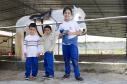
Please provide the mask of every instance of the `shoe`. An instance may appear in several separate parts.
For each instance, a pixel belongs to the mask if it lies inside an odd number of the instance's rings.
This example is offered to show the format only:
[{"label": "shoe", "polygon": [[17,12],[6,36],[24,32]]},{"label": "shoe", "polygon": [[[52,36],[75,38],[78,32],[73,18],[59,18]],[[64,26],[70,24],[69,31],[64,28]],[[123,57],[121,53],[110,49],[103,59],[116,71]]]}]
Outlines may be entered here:
[{"label": "shoe", "polygon": [[55,79],[54,78],[54,76],[51,75],[46,78],[49,80]]},{"label": "shoe", "polygon": [[32,76],[31,79],[33,80],[38,78],[36,76]]},{"label": "shoe", "polygon": [[25,80],[29,80],[29,78],[27,77],[25,77]]},{"label": "shoe", "polygon": [[82,81],[85,80],[81,77],[76,77],[75,79],[78,81]]},{"label": "shoe", "polygon": [[66,79],[64,78],[69,78],[71,76],[68,74],[66,74],[61,78]]},{"label": "shoe", "polygon": [[24,79],[27,80],[29,80],[29,77],[24,75]]},{"label": "shoe", "polygon": [[41,77],[44,78],[44,79],[49,77],[46,75],[45,75]]}]

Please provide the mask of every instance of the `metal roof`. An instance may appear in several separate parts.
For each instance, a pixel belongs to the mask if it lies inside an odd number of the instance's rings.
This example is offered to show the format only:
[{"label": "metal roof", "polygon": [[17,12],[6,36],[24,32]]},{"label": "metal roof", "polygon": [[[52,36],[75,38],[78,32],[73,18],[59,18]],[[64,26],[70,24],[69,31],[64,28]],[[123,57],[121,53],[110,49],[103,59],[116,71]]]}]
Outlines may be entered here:
[{"label": "metal roof", "polygon": [[[107,17],[120,16],[125,16],[127,13],[126,8],[127,10],[127,0],[0,0],[0,26],[8,26],[15,25],[16,21],[20,18],[26,15],[33,14],[42,13],[50,9],[50,8],[55,9],[57,9],[62,8],[66,6],[70,6],[75,5],[82,8],[85,11],[86,15],[86,19],[99,18]],[[88,31],[87,34],[90,35],[104,36],[115,37],[126,37],[127,26],[127,22],[126,19],[112,19],[108,20],[94,21],[85,22],[87,23],[87,27]],[[11,31],[15,32],[15,29],[6,29],[6,31]]]}]

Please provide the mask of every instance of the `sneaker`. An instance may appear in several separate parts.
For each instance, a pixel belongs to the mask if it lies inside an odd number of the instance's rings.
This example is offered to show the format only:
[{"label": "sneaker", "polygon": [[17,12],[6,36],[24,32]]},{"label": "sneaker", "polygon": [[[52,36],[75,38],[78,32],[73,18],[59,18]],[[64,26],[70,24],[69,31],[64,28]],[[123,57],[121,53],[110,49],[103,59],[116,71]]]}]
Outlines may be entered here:
[{"label": "sneaker", "polygon": [[44,78],[44,79],[49,77],[46,75],[45,75],[41,77]]},{"label": "sneaker", "polygon": [[51,75],[46,78],[49,80],[51,80],[55,78]]},{"label": "sneaker", "polygon": [[36,76],[32,76],[31,79],[33,80],[38,78]]},{"label": "sneaker", "polygon": [[29,78],[27,77],[25,77],[25,80],[29,80]]},{"label": "sneaker", "polygon": [[69,78],[71,76],[68,74],[66,74],[61,78],[66,79],[64,78]]},{"label": "sneaker", "polygon": [[29,77],[24,75],[24,79],[27,80],[29,80]]},{"label": "sneaker", "polygon": [[78,81],[82,81],[85,80],[81,77],[76,77],[75,79]]}]

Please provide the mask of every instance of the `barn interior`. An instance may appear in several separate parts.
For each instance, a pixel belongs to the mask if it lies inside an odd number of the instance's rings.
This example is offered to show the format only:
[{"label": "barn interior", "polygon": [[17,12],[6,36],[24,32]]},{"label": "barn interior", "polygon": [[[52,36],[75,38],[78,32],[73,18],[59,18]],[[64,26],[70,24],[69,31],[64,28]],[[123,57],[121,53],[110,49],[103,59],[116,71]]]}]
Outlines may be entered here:
[{"label": "barn interior", "polygon": [[[74,5],[83,9],[86,14],[86,18],[84,19],[91,19],[104,18],[111,17],[126,16],[127,13],[126,11],[127,7],[127,1],[125,0],[0,0],[0,16],[1,14],[0,21],[0,31],[4,32],[4,33],[1,33],[0,38],[0,59],[2,64],[4,65],[5,62],[13,61],[14,63],[17,62],[22,65],[22,62],[15,53],[15,43],[16,27],[15,27],[17,20],[24,16],[31,15],[40,14],[44,13],[50,9],[55,10],[64,8],[65,6],[69,6],[73,7]],[[106,54],[97,50],[94,51],[98,52],[100,53],[87,53],[88,47],[86,44],[87,44],[87,39],[86,39],[84,34],[84,38],[83,47],[82,49],[83,53],[79,53],[80,55],[80,62],[121,62],[121,59],[123,63],[124,62],[126,61],[126,51],[127,27],[127,23],[126,19],[127,19],[126,17],[125,18],[111,19],[98,20],[90,21],[86,21],[87,29],[87,35],[97,36],[110,37],[117,38],[121,38],[125,40],[123,43],[124,44],[119,44],[120,46],[122,45],[123,47],[123,52],[121,53],[108,53]],[[58,61],[63,61],[61,54],[60,57],[58,53],[55,56],[55,60]],[[6,35],[5,36],[5,32],[8,32],[11,35]],[[111,46],[116,43],[112,42],[109,46],[113,47]],[[102,46],[106,44],[102,42]],[[40,59],[41,60],[43,59],[43,55]],[[58,51],[59,51],[59,47],[57,45]],[[8,68],[4,66],[3,66],[3,68]],[[96,43],[92,45],[96,45]],[[119,41],[120,43],[122,42],[120,41]]]}]

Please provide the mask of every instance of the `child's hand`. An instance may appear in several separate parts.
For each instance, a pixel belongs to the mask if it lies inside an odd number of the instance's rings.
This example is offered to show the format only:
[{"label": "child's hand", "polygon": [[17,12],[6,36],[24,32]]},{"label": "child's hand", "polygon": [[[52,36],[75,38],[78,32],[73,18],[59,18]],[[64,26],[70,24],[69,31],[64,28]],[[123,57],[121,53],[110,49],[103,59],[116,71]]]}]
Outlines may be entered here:
[{"label": "child's hand", "polygon": [[41,53],[39,52],[37,54],[39,57]]},{"label": "child's hand", "polygon": [[24,56],[27,57],[27,53],[24,53]]},{"label": "child's hand", "polygon": [[73,35],[73,32],[68,32],[68,35]]},{"label": "child's hand", "polygon": [[42,51],[38,56],[43,56],[43,55]]},{"label": "child's hand", "polygon": [[59,38],[62,38],[63,36],[63,34],[61,32],[59,35]]}]

